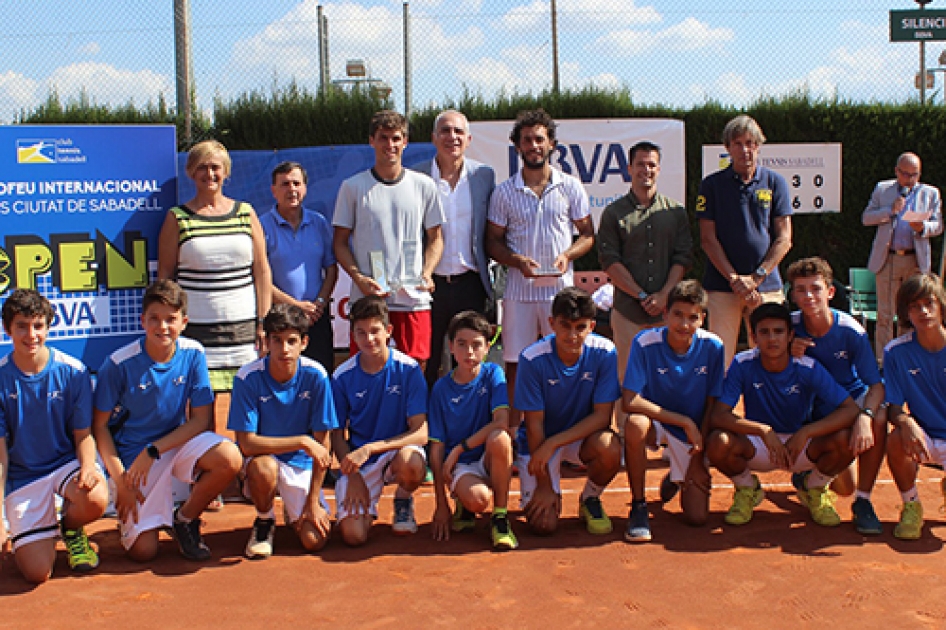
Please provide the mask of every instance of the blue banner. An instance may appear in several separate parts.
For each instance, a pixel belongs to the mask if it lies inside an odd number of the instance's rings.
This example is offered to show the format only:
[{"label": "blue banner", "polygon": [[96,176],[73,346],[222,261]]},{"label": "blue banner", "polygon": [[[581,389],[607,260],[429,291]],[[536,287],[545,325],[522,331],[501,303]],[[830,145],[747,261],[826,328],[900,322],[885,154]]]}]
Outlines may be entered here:
[{"label": "blue banner", "polygon": [[[5,298],[15,288],[36,288],[53,303],[56,314],[48,339],[54,346],[82,360],[96,370],[109,353],[139,335],[140,300],[144,289],[152,278],[157,252],[157,236],[167,211],[177,200],[175,127],[171,126],[43,126],[0,126],[0,224],[3,228],[0,255],[0,297]],[[9,350],[10,339],[0,334],[0,351]]]}]

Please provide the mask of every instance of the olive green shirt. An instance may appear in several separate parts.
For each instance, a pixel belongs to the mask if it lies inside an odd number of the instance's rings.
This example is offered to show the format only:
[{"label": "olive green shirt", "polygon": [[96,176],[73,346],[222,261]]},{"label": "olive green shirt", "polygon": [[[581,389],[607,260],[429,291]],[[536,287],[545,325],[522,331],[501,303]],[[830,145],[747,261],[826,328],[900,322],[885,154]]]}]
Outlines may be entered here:
[{"label": "olive green shirt", "polygon": [[[608,269],[612,264],[621,263],[645,292],[654,293],[662,289],[673,265],[680,265],[688,269],[692,264],[693,241],[686,208],[658,192],[649,206],[641,206],[631,191],[609,204],[603,212],[596,240],[602,269]],[[648,316],[635,296],[631,296],[615,287],[614,296],[614,308],[631,321],[639,324],[654,323],[661,318]]]}]

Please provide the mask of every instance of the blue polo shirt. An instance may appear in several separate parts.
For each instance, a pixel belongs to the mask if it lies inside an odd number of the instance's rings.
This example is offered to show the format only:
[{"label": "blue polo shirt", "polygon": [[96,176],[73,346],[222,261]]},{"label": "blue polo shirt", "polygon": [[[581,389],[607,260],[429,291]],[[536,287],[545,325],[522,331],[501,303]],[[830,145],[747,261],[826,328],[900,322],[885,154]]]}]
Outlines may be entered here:
[{"label": "blue polo shirt", "polygon": [[259,218],[264,233],[268,260],[271,268],[273,284],[294,299],[310,301],[317,297],[322,287],[325,269],[336,263],[332,246],[332,228],[326,219],[317,212],[304,208],[299,226],[295,230],[274,208]]},{"label": "blue polo shirt", "polygon": [[[760,166],[756,168],[755,176],[748,184],[730,167],[710,175],[701,182],[696,211],[698,219],[713,220],[716,225],[716,236],[734,269],[741,275],[749,275],[760,265],[774,238],[774,223],[776,218],[792,214],[788,184],[782,176],[775,172]],[[709,262],[705,267],[703,285],[706,290],[731,292],[729,281]],[[776,267],[758,288],[764,292],[782,290],[782,281]]]}]

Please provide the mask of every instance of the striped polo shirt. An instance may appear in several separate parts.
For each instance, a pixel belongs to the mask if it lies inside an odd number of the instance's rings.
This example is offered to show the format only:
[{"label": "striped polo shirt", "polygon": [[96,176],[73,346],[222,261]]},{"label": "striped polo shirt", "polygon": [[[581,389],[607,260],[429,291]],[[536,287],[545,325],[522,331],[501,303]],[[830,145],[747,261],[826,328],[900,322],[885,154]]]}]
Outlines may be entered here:
[{"label": "striped polo shirt", "polygon": [[[573,238],[573,223],[590,215],[589,198],[580,180],[553,168],[549,182],[540,198],[525,184],[519,171],[496,188],[491,198],[488,221],[506,229],[506,244],[513,252],[531,257],[543,268],[550,268],[556,257],[571,246]],[[525,278],[518,269],[509,268],[505,299],[522,302],[536,302],[551,301],[560,290],[573,284],[571,263],[567,273],[551,282],[546,278],[536,281]]]}]

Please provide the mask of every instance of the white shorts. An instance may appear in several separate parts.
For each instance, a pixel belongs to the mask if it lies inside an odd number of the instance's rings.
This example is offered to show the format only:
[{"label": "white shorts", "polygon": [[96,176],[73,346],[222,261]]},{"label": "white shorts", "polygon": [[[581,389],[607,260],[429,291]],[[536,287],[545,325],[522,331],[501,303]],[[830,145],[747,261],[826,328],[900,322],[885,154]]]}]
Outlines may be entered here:
[{"label": "white shorts", "polygon": [[924,430],[923,434],[928,452],[930,453],[930,459],[920,463],[935,463],[944,466],[946,469],[946,440],[929,437]]},{"label": "white shorts", "polygon": [[[584,465],[579,456],[580,450],[583,440],[577,440],[556,450],[548,464],[549,474],[552,487],[555,493],[560,494],[561,465],[563,461],[578,465]],[[520,481],[520,507],[524,508],[530,501],[537,485],[536,478],[528,472],[528,466],[531,456],[527,454],[519,454],[518,459],[518,466]]]},{"label": "white shorts", "polygon": [[502,331],[503,361],[510,363],[516,363],[522,351],[540,338],[552,333],[549,317],[551,316],[551,301],[533,302],[523,302],[503,300]]},{"label": "white shorts", "polygon": [[489,471],[485,468],[485,451],[482,457],[473,462],[467,463],[457,463],[454,468],[452,480],[449,489],[451,493],[455,494],[455,489],[458,482],[463,476],[471,475],[475,476],[488,486],[491,486]]},{"label": "white shorts", "polygon": [[[772,463],[769,452],[762,437],[753,435],[748,435],[748,437],[754,447],[756,452],[754,457],[748,463],[748,469],[752,471],[766,472],[775,470],[776,466]],[[790,471],[794,473],[809,471],[815,469],[815,464],[808,458],[807,451],[810,444],[810,439],[804,446],[800,454],[794,463]],[[791,438],[793,434],[783,433],[779,433],[778,436],[783,444]]]},{"label": "white shorts", "polygon": [[671,481],[680,483],[684,481],[692,456],[690,452],[692,445],[679,439],[671,433],[658,421],[653,421],[656,435],[656,443],[665,447],[664,453],[669,462],[669,472]]},{"label": "white shorts", "polygon": [[[122,544],[126,550],[131,548],[143,532],[172,526],[174,503],[172,485],[172,477],[189,484],[196,481],[196,463],[204,454],[226,440],[222,436],[208,431],[197,435],[183,445],[162,453],[160,459],[154,461],[149,472],[147,483],[141,490],[145,502],[137,505],[138,519],[136,523],[130,521],[119,521],[119,527]],[[115,489],[115,479],[110,479],[110,488],[114,497]]]},{"label": "white shorts", "polygon": [[[42,478],[37,479],[6,496],[4,504],[7,519],[9,523],[9,535],[14,551],[21,546],[42,540],[59,536],[59,522],[56,512],[56,495],[62,497],[66,486],[79,473],[80,467],[78,460],[72,460]],[[96,469],[101,473],[101,469],[96,463]]]},{"label": "white shorts", "polygon": [[[395,482],[395,478],[390,468],[391,461],[400,450],[393,450],[384,453],[373,464],[361,467],[361,473],[369,493],[369,515],[377,519],[377,508],[384,486]],[[340,521],[350,515],[343,506],[347,491],[348,475],[343,475],[337,480],[335,489],[336,505],[336,519]],[[417,453],[426,461],[426,457],[423,447],[411,445],[405,448]]]},{"label": "white shorts", "polygon": [[[281,497],[285,514],[287,518],[287,524],[295,523],[301,516],[310,490],[312,475],[312,469],[298,468],[274,457],[278,467],[277,480],[277,493]],[[248,482],[245,476],[246,467],[253,458],[249,457],[244,461],[243,472],[244,480],[242,489],[244,497],[252,502]],[[320,503],[327,513],[330,513],[329,507],[325,499],[324,494],[320,488],[319,493]]]}]

